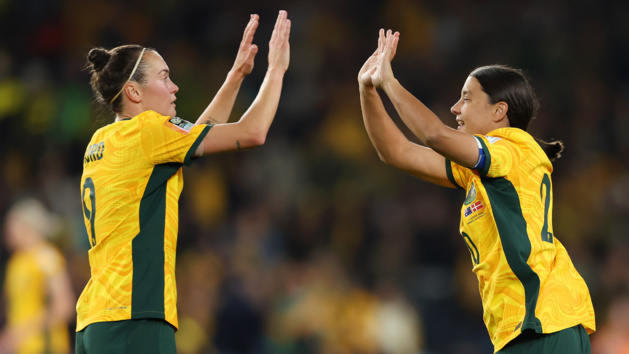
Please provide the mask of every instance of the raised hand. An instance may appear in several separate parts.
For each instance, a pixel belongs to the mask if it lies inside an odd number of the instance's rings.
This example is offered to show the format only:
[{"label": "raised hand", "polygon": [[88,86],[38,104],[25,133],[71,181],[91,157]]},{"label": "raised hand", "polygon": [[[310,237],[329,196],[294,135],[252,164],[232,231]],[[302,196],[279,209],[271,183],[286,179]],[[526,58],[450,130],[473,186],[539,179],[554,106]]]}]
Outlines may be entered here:
[{"label": "raised hand", "polygon": [[394,57],[395,56],[399,39],[399,32],[394,33],[390,30],[387,30],[386,37],[383,29],[381,29],[379,33],[379,37],[377,53],[378,53],[374,67],[367,72],[371,77],[372,85],[378,88],[382,88],[387,81],[395,79],[392,71],[391,62]]},{"label": "raised hand", "polygon": [[284,73],[288,68],[290,60],[290,49],[289,38],[291,26],[291,21],[287,17],[287,11],[281,10],[277,18],[276,22],[269,44],[269,53],[268,57],[269,63],[269,70],[276,69],[282,70]]},{"label": "raised hand", "polygon": [[376,69],[377,64],[380,51],[381,43],[384,38],[384,30],[381,28],[380,33],[378,40],[378,46],[375,52],[369,57],[360,70],[358,76],[358,80],[359,84],[368,87],[373,87],[372,76]]},{"label": "raised hand", "polygon": [[257,45],[253,44],[253,38],[259,23],[259,16],[256,14],[252,14],[244,32],[233,67],[232,66],[231,72],[238,74],[244,77],[252,72],[254,65],[254,60],[258,50]]}]

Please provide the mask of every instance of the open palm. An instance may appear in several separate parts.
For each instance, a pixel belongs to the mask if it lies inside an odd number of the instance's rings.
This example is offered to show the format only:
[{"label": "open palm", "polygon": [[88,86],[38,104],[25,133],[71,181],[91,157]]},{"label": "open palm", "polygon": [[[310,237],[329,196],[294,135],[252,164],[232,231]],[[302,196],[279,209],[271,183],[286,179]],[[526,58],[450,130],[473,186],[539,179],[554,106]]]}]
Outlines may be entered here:
[{"label": "open palm", "polygon": [[399,39],[399,32],[392,33],[389,29],[385,34],[382,28],[379,33],[378,48],[377,52],[378,54],[373,67],[368,73],[371,77],[372,84],[376,87],[381,88],[387,81],[395,79],[392,71],[391,62],[395,56]]},{"label": "open palm", "polygon": [[240,73],[243,77],[248,75],[253,71],[255,57],[258,51],[258,47],[252,43],[259,21],[259,17],[256,13],[250,16],[250,20],[245,29],[234,64],[231,70],[234,72]]}]

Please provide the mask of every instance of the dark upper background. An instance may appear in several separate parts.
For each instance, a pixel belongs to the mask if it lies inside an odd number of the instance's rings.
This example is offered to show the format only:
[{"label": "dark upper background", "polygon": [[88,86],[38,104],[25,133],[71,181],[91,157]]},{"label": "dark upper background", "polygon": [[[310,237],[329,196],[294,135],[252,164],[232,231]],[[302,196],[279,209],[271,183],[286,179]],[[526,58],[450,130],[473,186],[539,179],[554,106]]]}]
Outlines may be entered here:
[{"label": "dark upper background", "polygon": [[[376,47],[378,28],[385,27],[402,32],[393,70],[400,82],[450,126],[455,124],[449,109],[457,100],[466,75],[477,66],[500,63],[524,69],[530,77],[543,106],[528,130],[537,137],[562,139],[567,146],[563,157],[554,164],[554,235],[564,244],[590,288],[601,332],[593,336],[594,345],[608,331],[625,328],[628,316],[609,317],[610,307],[626,305],[629,281],[629,77],[629,3],[620,1],[410,1],[187,1],[5,0],[0,1],[0,216],[18,197],[37,196],[59,217],[53,240],[66,256],[77,297],[89,277],[86,236],[83,226],[79,187],[83,153],[91,135],[97,128],[113,121],[113,113],[94,104],[84,58],[91,47],[135,43],[156,48],[169,64],[173,81],[180,87],[177,104],[178,116],[194,122],[212,98],[230,68],[250,12],[262,17],[254,42],[260,46],[254,71],[244,82],[231,121],[243,113],[254,98],[266,68],[267,45],[278,9],[287,9],[292,22],[291,61],[279,109],[265,145],[256,150],[205,157],[184,172],[186,185],[181,198],[178,273],[181,352],[386,352],[391,343],[416,343],[404,352],[421,350],[425,353],[488,353],[492,348],[482,320],[482,307],[468,251],[458,232],[462,192],[430,185],[380,162],[363,128],[356,79],[359,68]],[[0,271],[9,255],[2,245]]]}]

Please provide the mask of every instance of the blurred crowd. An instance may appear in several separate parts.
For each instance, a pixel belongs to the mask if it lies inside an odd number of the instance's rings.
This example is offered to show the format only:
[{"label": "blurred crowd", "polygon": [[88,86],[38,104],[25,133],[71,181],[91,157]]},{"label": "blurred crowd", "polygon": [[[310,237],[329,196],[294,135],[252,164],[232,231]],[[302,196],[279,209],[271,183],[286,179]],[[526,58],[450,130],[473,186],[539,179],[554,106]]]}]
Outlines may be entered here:
[{"label": "blurred crowd", "polygon": [[[84,151],[93,131],[113,121],[113,113],[94,104],[84,60],[89,48],[135,43],[158,49],[170,67],[172,80],[180,87],[176,108],[180,117],[194,122],[226,77],[250,13],[258,13],[262,19],[254,41],[260,47],[254,72],[244,82],[231,120],[241,115],[254,97],[266,67],[267,44],[278,9],[286,9],[292,21],[291,62],[277,116],[264,146],[250,151],[206,157],[184,170],[185,186],[181,199],[177,273],[180,326],[176,341],[180,353],[489,353],[494,351],[482,320],[482,306],[468,251],[458,232],[462,192],[429,185],[380,162],[362,124],[356,79],[359,68],[377,45],[377,30],[382,27],[402,32],[393,68],[397,78],[451,127],[455,122],[449,109],[457,100],[468,72],[485,64],[507,64],[527,71],[543,106],[529,131],[538,138],[563,140],[567,149],[554,165],[554,234],[567,248],[578,271],[588,283],[596,311],[598,332],[592,336],[593,353],[629,353],[629,154],[629,2],[584,0],[476,1],[356,0],[246,1],[167,0],[0,0],[0,214],[2,221],[13,203],[28,196],[42,201],[54,216],[55,224],[48,228],[48,240],[63,254],[75,297],[89,280],[88,241],[84,228],[79,185]],[[10,252],[3,241],[0,247],[0,279],[3,283]],[[0,328],[6,321],[7,309],[0,308]],[[415,141],[389,107],[408,138]]]}]

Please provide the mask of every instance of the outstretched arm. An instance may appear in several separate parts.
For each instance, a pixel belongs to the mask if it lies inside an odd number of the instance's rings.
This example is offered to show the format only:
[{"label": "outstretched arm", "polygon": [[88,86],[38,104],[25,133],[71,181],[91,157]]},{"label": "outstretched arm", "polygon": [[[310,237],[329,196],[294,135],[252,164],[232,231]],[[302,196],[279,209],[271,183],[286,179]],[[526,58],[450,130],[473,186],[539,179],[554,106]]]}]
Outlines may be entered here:
[{"label": "outstretched arm", "polygon": [[229,72],[225,81],[209,105],[197,120],[195,124],[212,124],[225,123],[229,120],[238,92],[245,77],[250,74],[253,69],[255,57],[258,51],[258,47],[253,42],[253,38],[259,22],[259,16],[256,14],[252,14],[244,32],[233,67]]},{"label": "outstretched arm", "polygon": [[[454,187],[447,177],[445,166],[445,158],[428,148],[415,144],[408,140],[395,124],[387,113],[380,97],[372,81],[372,76],[378,68],[377,64],[384,50],[384,30],[380,30],[381,34],[378,43],[378,49],[364,64],[358,75],[360,97],[364,123],[369,137],[381,160],[386,163],[429,182],[448,187]],[[391,57],[395,55],[395,51],[388,53]]]},{"label": "outstretched arm", "polygon": [[479,158],[477,141],[472,135],[455,130],[443,124],[439,118],[419,100],[404,88],[394,76],[391,67],[391,61],[396,51],[400,33],[392,33],[390,29],[385,35],[381,29],[379,41],[383,43],[382,54],[379,58],[371,75],[373,84],[384,91],[391,101],[402,120],[416,137],[429,147],[441,155],[463,166],[470,167],[475,166]]},{"label": "outstretched arm", "polygon": [[258,94],[251,105],[238,122],[216,125],[210,130],[197,150],[195,155],[199,156],[204,154],[237,150],[251,148],[264,144],[268,131],[276,113],[281,93],[284,75],[289,65],[290,57],[290,51],[289,38],[291,26],[291,22],[287,17],[287,12],[282,10],[279,14],[269,43],[268,68]]}]

